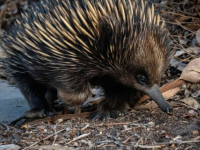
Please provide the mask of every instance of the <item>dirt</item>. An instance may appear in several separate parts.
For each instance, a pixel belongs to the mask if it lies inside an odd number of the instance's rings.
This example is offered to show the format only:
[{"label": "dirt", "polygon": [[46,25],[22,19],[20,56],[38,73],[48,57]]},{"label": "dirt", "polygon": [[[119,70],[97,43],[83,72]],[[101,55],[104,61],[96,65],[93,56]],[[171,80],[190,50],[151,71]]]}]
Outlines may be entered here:
[{"label": "dirt", "polygon": [[[52,146],[53,149],[69,148],[88,149],[141,149],[142,146],[148,148],[148,146],[153,145],[155,146],[159,143],[160,148],[178,149],[200,149],[200,142],[195,143],[179,144],[184,141],[194,141],[200,139],[200,119],[199,115],[194,116],[189,116],[187,113],[193,109],[181,106],[174,109],[173,115],[168,115],[164,113],[159,109],[151,110],[143,110],[139,111],[133,110],[124,114],[117,119],[111,119],[103,121],[97,121],[99,120],[92,121],[82,118],[65,121],[60,120],[56,122],[52,123],[44,123],[33,125],[29,125],[25,126],[21,129],[6,126],[5,128],[1,126],[0,131],[0,141],[1,145],[6,144],[14,144],[18,145],[23,148],[29,147],[31,145],[36,142],[39,142],[35,145],[30,147],[30,149],[49,148]],[[76,141],[70,143],[73,139],[86,134],[90,134]],[[64,130],[59,133],[55,134],[55,132],[59,131]],[[174,142],[178,144],[169,144],[170,142]],[[194,111],[199,114],[200,111]],[[52,137],[46,138],[51,135]]]}]

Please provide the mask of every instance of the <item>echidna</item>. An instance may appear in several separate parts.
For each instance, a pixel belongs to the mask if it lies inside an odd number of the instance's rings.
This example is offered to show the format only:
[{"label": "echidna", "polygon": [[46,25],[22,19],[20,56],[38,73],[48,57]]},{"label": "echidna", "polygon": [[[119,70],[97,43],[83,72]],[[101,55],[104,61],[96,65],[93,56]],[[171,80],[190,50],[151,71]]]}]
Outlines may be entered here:
[{"label": "echidna", "polygon": [[170,113],[173,110],[163,98],[158,86],[160,83],[161,77],[168,63],[170,55],[170,39],[164,23],[158,14],[154,13],[154,6],[142,0],[42,0],[38,6],[34,5],[29,12],[22,13],[22,18],[17,20],[12,28],[4,37],[1,42],[2,60],[4,67],[8,73],[14,78],[18,87],[24,95],[32,109],[41,110],[50,110],[49,99],[51,104],[56,97],[57,92],[63,101],[72,105],[82,105],[91,94],[91,86],[100,86],[104,89],[105,97],[91,117],[94,118],[117,117],[115,112],[122,110],[128,106],[132,107],[138,102],[139,98],[146,93],[160,106],[163,111]]}]

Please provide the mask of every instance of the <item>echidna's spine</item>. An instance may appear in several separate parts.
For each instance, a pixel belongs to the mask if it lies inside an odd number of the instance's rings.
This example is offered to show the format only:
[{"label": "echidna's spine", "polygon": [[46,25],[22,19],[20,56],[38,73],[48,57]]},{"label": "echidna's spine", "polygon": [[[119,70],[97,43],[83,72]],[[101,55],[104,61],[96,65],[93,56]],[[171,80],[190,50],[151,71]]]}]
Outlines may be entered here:
[{"label": "echidna's spine", "polygon": [[[31,67],[34,64],[40,65],[42,69],[48,65],[48,70],[65,70],[66,66],[75,70],[88,67],[95,63],[97,68],[104,69],[104,65],[112,67],[116,61],[122,61],[120,49],[126,47],[126,43],[129,43],[129,48],[124,52],[124,56],[128,56],[131,52],[127,50],[132,49],[135,45],[126,39],[137,39],[136,43],[143,41],[143,36],[136,38],[140,32],[146,34],[147,31],[157,31],[153,28],[160,28],[164,30],[164,22],[160,20],[160,16],[154,13],[154,5],[148,7],[146,1],[126,0],[108,0],[104,1],[98,0],[95,1],[79,0],[70,1],[66,0],[42,0],[40,5],[32,7],[30,12],[22,14],[22,18],[17,21],[3,42],[3,45],[5,50],[4,54],[10,57],[9,62],[7,62],[10,66],[17,65],[24,71],[27,70],[27,65],[31,71],[35,69]],[[105,42],[106,41],[107,47],[100,46],[101,42]],[[158,42],[165,42],[165,36],[161,36],[162,39]],[[110,30],[107,34],[102,30]],[[106,53],[100,49],[107,49]],[[124,36],[119,38],[119,34]],[[97,41],[98,39],[101,39],[98,44]]]}]

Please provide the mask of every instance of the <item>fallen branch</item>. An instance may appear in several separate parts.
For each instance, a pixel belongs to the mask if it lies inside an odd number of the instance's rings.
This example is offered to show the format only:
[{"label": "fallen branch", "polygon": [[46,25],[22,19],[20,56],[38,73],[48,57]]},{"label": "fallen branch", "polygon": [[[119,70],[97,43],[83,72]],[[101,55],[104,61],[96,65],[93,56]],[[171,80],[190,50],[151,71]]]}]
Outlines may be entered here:
[{"label": "fallen branch", "polygon": [[74,139],[65,144],[67,145],[71,143],[86,137],[90,135],[92,133],[85,133],[87,134],[83,134],[78,137],[74,138],[72,138]]},{"label": "fallen branch", "polygon": [[197,141],[181,141],[167,142],[159,143],[151,145],[136,145],[136,149],[137,147],[140,148],[146,148],[144,149],[149,148],[153,148],[151,149],[156,148],[163,148],[161,147],[166,146],[172,144],[180,144],[195,143],[199,143],[200,141],[200,140],[195,140]]},{"label": "fallen branch", "polygon": [[105,123],[95,125],[95,126],[100,127],[105,126],[109,126],[122,125],[127,125],[131,123],[132,122],[121,122],[123,123],[118,123],[104,124]]},{"label": "fallen branch", "polygon": [[121,143],[125,144],[135,135],[133,135],[129,137],[124,141]]},{"label": "fallen branch", "polygon": [[73,118],[86,118],[90,116],[91,112],[84,112],[86,113],[75,114],[71,114],[59,115],[51,117],[49,117],[41,119],[35,120],[31,122],[27,122],[26,124],[28,125],[39,124],[37,123],[47,122],[51,122],[51,121],[53,122],[59,119],[68,120],[72,119]]}]

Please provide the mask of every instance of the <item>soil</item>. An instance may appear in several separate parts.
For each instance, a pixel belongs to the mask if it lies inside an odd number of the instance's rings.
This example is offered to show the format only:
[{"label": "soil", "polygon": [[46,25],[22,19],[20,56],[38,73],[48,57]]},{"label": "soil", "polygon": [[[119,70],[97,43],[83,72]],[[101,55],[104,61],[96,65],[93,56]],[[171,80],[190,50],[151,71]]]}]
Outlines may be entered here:
[{"label": "soil", "polygon": [[[13,143],[23,148],[36,149],[47,149],[51,147],[53,149],[69,148],[76,149],[114,149],[147,149],[151,147],[157,148],[159,147],[163,149],[193,149],[197,150],[200,149],[200,142],[185,143],[181,144],[184,141],[195,141],[200,139],[200,119],[199,115],[193,116],[188,115],[190,110],[194,110],[183,106],[181,106],[174,109],[173,115],[168,115],[159,109],[151,110],[143,110],[139,111],[133,110],[121,115],[118,119],[111,119],[103,121],[96,120],[90,121],[86,118],[71,119],[67,121],[59,120],[53,123],[42,123],[34,125],[25,125],[23,128],[19,129],[13,127],[1,126],[0,131],[0,141],[1,145]],[[82,136],[82,138],[73,142],[73,139]],[[28,147],[36,142],[36,144],[30,147]],[[200,111],[194,111],[199,114]],[[61,130],[62,131],[56,134],[55,133]]]}]

